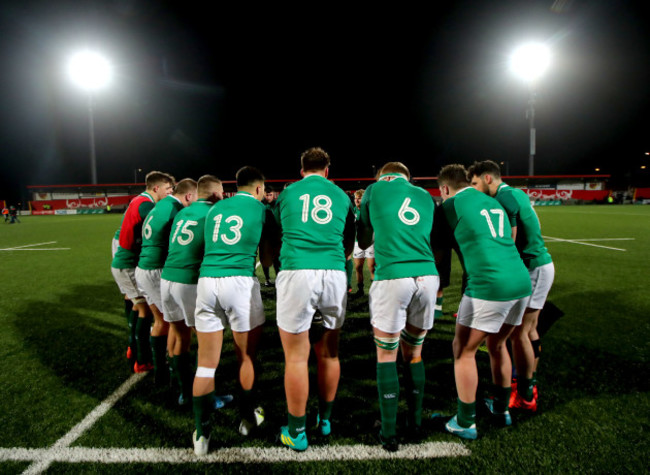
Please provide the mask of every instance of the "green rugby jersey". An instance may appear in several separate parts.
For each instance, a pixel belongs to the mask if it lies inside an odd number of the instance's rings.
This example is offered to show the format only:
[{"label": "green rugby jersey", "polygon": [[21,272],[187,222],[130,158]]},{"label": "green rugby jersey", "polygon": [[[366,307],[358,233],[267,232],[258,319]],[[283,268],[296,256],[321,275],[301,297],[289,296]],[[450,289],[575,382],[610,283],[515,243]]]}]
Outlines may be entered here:
[{"label": "green rugby jersey", "polygon": [[280,255],[281,270],[317,269],[338,270],[345,271],[344,233],[352,233],[354,229],[354,205],[344,191],[321,175],[311,174],[286,188],[277,199],[278,203],[274,210],[275,218],[282,230],[282,245]]},{"label": "green rugby jersey", "polygon": [[230,198],[217,202],[207,214],[204,234],[205,240],[205,251],[203,260],[200,270],[200,277],[254,276],[257,251],[266,219],[266,207],[250,193],[240,191]]},{"label": "green rugby jersey", "polygon": [[504,183],[501,183],[498,188],[497,193],[495,197],[507,212],[512,227],[516,226],[517,229],[515,241],[518,250],[524,262],[528,269],[533,269],[552,262],[551,256],[548,252],[541,234],[541,225],[527,194],[521,190],[515,189]]},{"label": "green rugby jersey", "polygon": [[169,281],[187,284],[196,284],[199,277],[199,271],[204,255],[204,233],[206,217],[213,203],[204,199],[199,199],[177,213],[174,220],[169,238],[168,254],[163,268],[161,277]]},{"label": "green rugby jersey", "polygon": [[375,280],[385,280],[428,275],[438,275],[431,246],[431,236],[434,213],[434,202],[432,196],[425,190],[410,184],[404,176],[399,174],[387,174],[381,176],[378,181],[368,187],[362,199],[359,220],[357,224],[360,236],[374,231],[375,239],[374,244],[376,268],[375,273]]},{"label": "green rugby jersey", "polygon": [[169,243],[169,238],[173,222],[177,213],[185,207],[179,199],[172,195],[168,195],[157,203],[147,216],[144,221],[142,229],[142,247],[138,264],[141,269],[151,270],[163,268],[166,259]]},{"label": "green rugby jersey", "polygon": [[470,297],[494,301],[504,301],[522,298],[531,294],[530,276],[519,255],[511,236],[512,230],[504,209],[496,200],[471,187],[467,187],[461,190],[454,196],[446,200],[442,205],[444,213],[458,246],[460,260],[467,277],[467,285],[464,293]]}]

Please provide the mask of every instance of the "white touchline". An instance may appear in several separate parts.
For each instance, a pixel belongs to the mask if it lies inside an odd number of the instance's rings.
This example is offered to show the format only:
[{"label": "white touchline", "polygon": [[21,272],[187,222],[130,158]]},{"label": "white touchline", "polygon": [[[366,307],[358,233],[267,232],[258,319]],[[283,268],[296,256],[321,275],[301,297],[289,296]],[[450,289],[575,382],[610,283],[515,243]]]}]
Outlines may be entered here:
[{"label": "white touchline", "polygon": [[387,452],[378,445],[344,445],[312,446],[305,452],[300,453],[281,447],[260,448],[252,447],[234,447],[217,449],[202,457],[197,457],[191,448],[180,449],[101,448],[67,447],[44,449],[26,449],[22,448],[0,449],[0,460],[13,461],[23,461],[38,460],[43,457],[48,457],[48,466],[53,462],[81,463],[85,462],[106,463],[166,463],[171,464],[194,463],[269,463],[323,461],[354,461],[388,459],[420,459],[467,456],[471,455],[471,451],[460,442],[427,442],[420,444],[402,444],[397,452]]},{"label": "white touchline", "polygon": [[[625,252],[626,249],[617,248],[589,243],[590,242],[581,242],[588,239],[579,240],[573,239],[564,239],[556,237],[542,236],[546,240],[550,240],[547,242],[564,242],[582,245],[595,247],[612,250],[621,251]],[[606,239],[600,239],[603,240],[608,240]]]},{"label": "white touchline", "polygon": [[0,251],[31,251],[54,250],[70,250],[70,248],[42,248],[34,249],[35,246],[41,246],[49,244],[55,244],[57,241],[49,241],[51,242],[46,242],[26,245],[0,249]]},{"label": "white touchline", "polygon": [[53,461],[57,460],[57,454],[60,450],[64,450],[76,440],[100,418],[110,410],[116,402],[126,394],[136,384],[147,375],[144,373],[132,374],[132,376],[107,398],[94,409],[81,421],[76,425],[66,434],[49,448],[45,449],[41,449],[41,456],[37,458],[32,458],[35,462],[25,470],[24,474],[38,474],[44,472],[50,466]]}]

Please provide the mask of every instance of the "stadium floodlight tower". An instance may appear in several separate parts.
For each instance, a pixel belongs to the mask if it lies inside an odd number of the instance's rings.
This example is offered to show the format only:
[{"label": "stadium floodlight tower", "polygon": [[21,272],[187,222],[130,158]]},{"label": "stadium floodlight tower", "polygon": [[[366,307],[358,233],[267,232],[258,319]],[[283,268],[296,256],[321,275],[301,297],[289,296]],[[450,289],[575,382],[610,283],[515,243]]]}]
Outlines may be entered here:
[{"label": "stadium floodlight tower", "polygon": [[111,65],[107,59],[97,53],[88,50],[84,50],[77,53],[71,57],[68,63],[68,74],[73,83],[78,86],[87,93],[88,101],[90,152],[91,176],[92,184],[97,184],[97,177],[94,128],[93,97],[92,95],[109,84],[112,78],[112,69]]},{"label": "stadium floodlight tower", "polygon": [[550,65],[551,55],[550,51],[547,46],[541,43],[529,43],[523,45],[516,49],[511,58],[510,66],[512,71],[526,82],[529,88],[529,98],[528,107],[526,112],[529,123],[530,133],[529,172],[530,177],[534,175],[534,161],[536,150],[535,109],[536,97],[536,85],[538,80],[546,71]]}]

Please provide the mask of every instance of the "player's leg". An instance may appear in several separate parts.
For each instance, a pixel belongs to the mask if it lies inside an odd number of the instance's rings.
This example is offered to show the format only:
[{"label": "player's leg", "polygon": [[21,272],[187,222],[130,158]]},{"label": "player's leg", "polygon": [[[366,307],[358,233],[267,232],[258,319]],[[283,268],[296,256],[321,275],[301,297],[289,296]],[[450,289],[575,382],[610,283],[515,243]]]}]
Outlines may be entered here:
[{"label": "player's leg", "polygon": [[[458,400],[457,416],[447,424],[447,430],[462,437],[463,432],[453,430],[453,421],[462,429],[468,429],[473,430],[466,434],[471,438],[476,438],[475,424],[476,414],[476,393],[478,385],[478,373],[476,361],[476,352],[481,343],[485,340],[487,333],[483,331],[469,327],[457,322],[453,343],[454,371]],[[459,309],[459,318],[461,314]]]},{"label": "player's leg", "polygon": [[382,445],[389,451],[397,450],[396,433],[396,426],[399,396],[399,379],[396,362],[397,358],[400,336],[399,332],[391,333],[383,331],[373,327],[373,331],[377,357],[377,382],[381,419],[381,436]]},{"label": "player's leg", "polygon": [[357,285],[357,290],[355,295],[359,296],[363,295],[364,291],[364,275],[363,271],[364,263],[366,259],[363,257],[358,257],[360,258],[354,257],[354,269]]},{"label": "player's leg", "polygon": [[338,353],[338,349],[340,329],[325,329],[322,338],[314,344],[314,350],[316,355],[317,363],[319,401],[318,424],[321,429],[322,435],[329,435],[331,430],[330,420],[340,378],[340,363]]},{"label": "player's leg", "polygon": [[170,322],[170,328],[169,339],[175,341],[172,350],[171,366],[173,375],[180,388],[179,404],[183,405],[188,403],[191,399],[194,375],[192,371],[192,360],[190,352],[192,333],[191,328],[187,326],[184,320]]},{"label": "player's leg", "polygon": [[376,267],[376,263],[374,257],[368,257],[367,256],[366,261],[370,276],[370,280],[374,282],[374,276]]},{"label": "player's leg", "polygon": [[404,363],[404,375],[405,387],[407,395],[408,415],[408,422],[411,430],[417,432],[421,426],[425,384],[426,380],[424,363],[422,359],[422,348],[427,332],[428,331],[407,323],[400,335],[400,347]]},{"label": "player's leg", "polygon": [[410,283],[415,285],[415,290],[407,308],[406,323],[400,337],[400,345],[404,363],[404,378],[407,397],[408,411],[409,437],[419,437],[422,418],[422,411],[426,378],[424,363],[422,359],[422,350],[427,331],[433,328],[435,309],[435,296],[439,287],[440,281],[439,277],[434,275],[415,277]]},{"label": "player's leg", "polygon": [[353,265],[353,261],[352,257],[348,257],[350,258],[346,259],[345,268],[347,280],[347,291],[350,292],[352,291],[352,283]]},{"label": "player's leg", "polygon": [[153,303],[149,305],[153,318],[153,325],[151,331],[151,347],[153,356],[154,372],[154,380],[157,385],[164,385],[169,383],[169,370],[167,362],[168,352],[168,345],[169,323],[164,320],[163,314],[158,304]]},{"label": "player's leg", "polygon": [[236,355],[239,366],[239,380],[241,391],[239,399],[239,405],[240,415],[242,419],[239,430],[242,435],[247,435],[255,427],[262,423],[264,416],[261,408],[257,407],[255,394],[254,393],[256,353],[259,341],[262,334],[263,326],[261,325],[249,331],[242,332],[232,331]]},{"label": "player's leg", "polygon": [[223,330],[212,332],[203,332],[197,331],[198,347],[198,365],[193,385],[193,408],[195,423],[195,432],[193,436],[195,451],[198,455],[206,454],[210,437],[210,417],[214,409],[215,387],[214,377],[219,363],[223,340]]},{"label": "player's leg", "polygon": [[500,418],[500,422],[506,425],[511,425],[512,421],[508,409],[511,392],[511,386],[512,364],[506,343],[516,326],[504,323],[498,333],[488,335],[486,341],[490,359],[493,386],[492,384],[491,392],[493,397],[485,401],[491,414]]},{"label": "player's leg", "polygon": [[287,403],[289,424],[288,430],[292,438],[305,431],[306,421],[306,407],[309,391],[308,361],[310,350],[309,332],[305,331],[297,334],[288,332],[280,328],[279,331],[285,357],[285,375],[284,380]]}]

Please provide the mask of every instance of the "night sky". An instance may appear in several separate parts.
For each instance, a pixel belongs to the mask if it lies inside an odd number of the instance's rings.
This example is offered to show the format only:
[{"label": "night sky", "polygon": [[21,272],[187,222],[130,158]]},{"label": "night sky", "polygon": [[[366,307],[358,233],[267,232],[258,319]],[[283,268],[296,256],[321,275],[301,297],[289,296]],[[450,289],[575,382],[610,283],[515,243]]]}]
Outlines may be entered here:
[{"label": "night sky", "polygon": [[509,56],[518,44],[531,40],[545,41],[553,50],[553,65],[538,85],[536,174],[612,173],[615,183],[634,182],[650,186],[649,170],[639,168],[650,161],[650,138],[648,117],[650,73],[650,18],[642,10],[642,2],[583,0],[456,1],[426,6],[398,3],[336,6],[320,2],[297,8],[270,3],[262,8],[249,3],[224,7],[225,2],[159,2],[140,0],[24,1],[0,5],[0,88],[3,98],[0,110],[0,199],[27,200],[26,185],[90,183],[87,97],[66,78],[65,63],[71,53],[87,46],[111,58],[116,74],[111,86],[94,97],[98,183],[134,182],[134,168],[167,170],[178,178],[212,173],[228,181],[242,165],[258,165],[268,178],[297,178],[300,152],[313,145],[325,148],[332,157],[331,177],[370,177],[374,167],[393,159],[403,161],[415,176],[434,176],[443,164],[488,159],[507,162],[510,175],[527,174],[528,155],[527,86],[507,69]]}]

